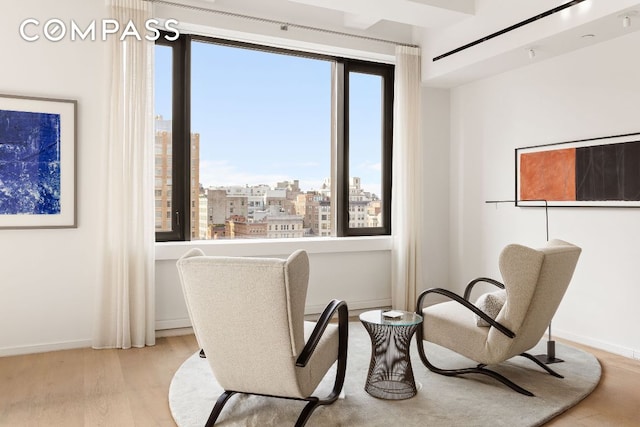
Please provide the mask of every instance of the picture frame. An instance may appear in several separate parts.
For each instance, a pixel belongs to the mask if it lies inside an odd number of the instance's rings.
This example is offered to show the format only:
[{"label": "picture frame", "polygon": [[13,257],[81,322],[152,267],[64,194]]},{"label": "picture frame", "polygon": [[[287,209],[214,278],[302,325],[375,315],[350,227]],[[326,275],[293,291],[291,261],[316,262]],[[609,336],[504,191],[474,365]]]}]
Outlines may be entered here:
[{"label": "picture frame", "polygon": [[640,207],[640,132],[519,148],[515,149],[516,178],[515,182],[516,206],[541,206],[541,202],[551,206],[574,207]]},{"label": "picture frame", "polygon": [[76,181],[76,151],[77,101],[73,100],[21,96],[0,94],[0,229],[45,228],[77,228]]}]

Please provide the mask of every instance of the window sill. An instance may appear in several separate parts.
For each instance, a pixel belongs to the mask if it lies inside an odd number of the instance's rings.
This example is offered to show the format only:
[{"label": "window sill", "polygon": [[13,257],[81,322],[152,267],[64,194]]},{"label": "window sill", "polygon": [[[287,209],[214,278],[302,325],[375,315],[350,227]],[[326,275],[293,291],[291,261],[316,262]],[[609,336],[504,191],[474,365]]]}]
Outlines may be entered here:
[{"label": "window sill", "polygon": [[168,260],[176,260],[186,253],[191,248],[201,248],[207,255],[216,256],[276,256],[287,255],[299,249],[304,249],[310,254],[359,252],[390,251],[392,246],[392,236],[367,236],[366,237],[318,238],[283,239],[275,240],[267,239],[245,240],[206,240],[182,242],[156,242],[155,247],[155,261]]}]

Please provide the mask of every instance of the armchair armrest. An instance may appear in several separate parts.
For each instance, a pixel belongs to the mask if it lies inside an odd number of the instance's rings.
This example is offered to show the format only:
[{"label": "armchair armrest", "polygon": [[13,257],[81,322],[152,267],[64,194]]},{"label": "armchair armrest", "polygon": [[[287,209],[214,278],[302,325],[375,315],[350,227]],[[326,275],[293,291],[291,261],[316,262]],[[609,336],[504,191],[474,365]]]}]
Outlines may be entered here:
[{"label": "armchair armrest", "polygon": [[473,304],[466,299],[448,290],[440,288],[431,288],[422,292],[418,298],[416,308],[416,313],[422,315],[423,301],[428,294],[433,293],[443,295],[459,303],[479,316],[492,326],[508,337],[513,338],[515,337],[515,333],[503,325],[497,322]]},{"label": "armchair armrest", "polygon": [[326,306],[309,338],[296,361],[296,366],[303,367],[308,363],[326,328],[336,311],[338,311],[339,341],[339,358],[342,356],[346,357],[348,337],[348,308],[346,302],[334,299]]},{"label": "armchair armrest", "polygon": [[504,284],[496,280],[489,278],[484,277],[480,277],[475,279],[468,283],[465,289],[464,296],[464,300],[469,300],[470,295],[474,285],[480,282],[484,282],[492,284],[496,286],[501,289],[505,288]]}]

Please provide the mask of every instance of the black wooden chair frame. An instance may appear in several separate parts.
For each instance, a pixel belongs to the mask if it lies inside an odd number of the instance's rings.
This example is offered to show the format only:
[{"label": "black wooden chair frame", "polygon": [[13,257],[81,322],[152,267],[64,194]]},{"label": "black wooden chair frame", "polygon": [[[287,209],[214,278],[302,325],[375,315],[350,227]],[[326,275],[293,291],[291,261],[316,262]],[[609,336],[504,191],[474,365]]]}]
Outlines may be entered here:
[{"label": "black wooden chair frame", "polygon": [[[496,280],[484,277],[480,277],[469,282],[465,289],[464,296],[462,297],[448,290],[440,288],[433,288],[425,290],[419,295],[416,306],[416,313],[422,315],[425,297],[431,294],[439,294],[459,303],[477,315],[506,336],[512,339],[517,335],[506,327],[493,319],[468,300],[474,285],[480,282],[485,282],[494,285],[500,289],[504,289],[504,284]],[[513,382],[504,376],[490,369],[487,369],[485,364],[479,364],[475,367],[456,369],[444,369],[434,366],[428,359],[425,353],[423,342],[424,333],[422,328],[418,328],[416,333],[417,349],[423,364],[431,371],[438,374],[448,376],[455,376],[469,374],[479,374],[488,376],[504,384],[517,392],[527,396],[534,396],[534,394]],[[520,356],[527,358],[553,376],[560,378],[565,378],[550,368],[533,356],[527,353],[521,353]]]},{"label": "black wooden chair frame", "polygon": [[[339,342],[336,378],[331,393],[323,399],[313,396],[306,398],[296,398],[288,396],[276,396],[253,393],[244,393],[263,396],[308,402],[303,409],[295,423],[295,427],[303,427],[307,422],[315,409],[319,406],[332,404],[339,396],[344,384],[346,372],[348,337],[348,308],[346,302],[334,299],[326,306],[308,340],[296,361],[296,366],[304,367],[309,361],[326,328],[337,310],[338,313]],[[204,427],[212,427],[215,423],[227,401],[235,394],[244,392],[225,390],[223,394],[218,398]]]}]

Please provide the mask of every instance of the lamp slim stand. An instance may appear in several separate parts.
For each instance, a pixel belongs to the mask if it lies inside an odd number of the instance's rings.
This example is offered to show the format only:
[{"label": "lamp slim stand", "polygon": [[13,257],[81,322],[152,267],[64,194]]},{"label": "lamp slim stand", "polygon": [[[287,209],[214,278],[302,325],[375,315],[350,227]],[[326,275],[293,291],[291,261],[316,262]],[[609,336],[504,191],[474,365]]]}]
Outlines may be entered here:
[{"label": "lamp slim stand", "polygon": [[[542,363],[549,364],[563,362],[565,361],[555,357],[555,342],[552,338],[551,329],[551,322],[548,327],[547,353],[533,356]],[[548,201],[545,199],[534,199],[529,200],[499,200],[487,201],[484,203],[515,203],[519,201],[525,202],[544,202],[545,210],[546,239],[547,243],[549,240],[549,231],[548,208]]]},{"label": "lamp slim stand", "polygon": [[551,324],[550,322],[548,329],[547,353],[543,354],[535,355],[534,357],[541,362],[546,364],[550,364],[564,362],[564,360],[555,357],[555,342],[552,338],[551,331]]}]

